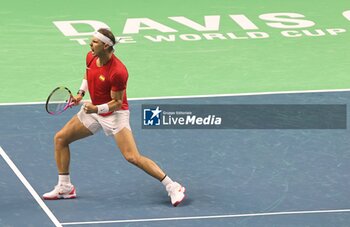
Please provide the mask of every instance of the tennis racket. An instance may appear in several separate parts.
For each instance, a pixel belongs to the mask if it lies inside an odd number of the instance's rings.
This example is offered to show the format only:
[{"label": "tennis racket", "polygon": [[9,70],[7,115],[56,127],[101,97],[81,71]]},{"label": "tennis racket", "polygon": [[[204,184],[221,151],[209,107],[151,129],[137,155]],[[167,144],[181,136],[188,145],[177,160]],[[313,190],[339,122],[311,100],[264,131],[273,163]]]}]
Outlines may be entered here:
[{"label": "tennis racket", "polygon": [[49,114],[53,115],[57,115],[62,113],[66,110],[74,105],[73,98],[71,91],[67,88],[62,86],[54,89],[48,97],[46,103],[46,110]]}]

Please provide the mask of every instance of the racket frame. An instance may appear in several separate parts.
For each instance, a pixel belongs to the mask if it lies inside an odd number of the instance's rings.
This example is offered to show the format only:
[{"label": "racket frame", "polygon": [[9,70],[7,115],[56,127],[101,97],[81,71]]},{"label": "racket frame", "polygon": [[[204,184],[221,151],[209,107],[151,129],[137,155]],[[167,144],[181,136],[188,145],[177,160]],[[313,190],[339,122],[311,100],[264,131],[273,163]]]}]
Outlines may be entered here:
[{"label": "racket frame", "polygon": [[[51,92],[46,101],[45,108],[48,113],[52,115],[57,115],[62,113],[67,110],[67,109],[72,107],[74,104],[74,102],[72,102],[73,98],[73,96],[71,92],[67,87],[61,86],[56,88]],[[50,99],[55,92],[60,89],[64,88],[69,94],[70,96],[68,100],[66,100],[66,104],[62,110],[57,112],[51,112],[48,107],[50,102]]]}]

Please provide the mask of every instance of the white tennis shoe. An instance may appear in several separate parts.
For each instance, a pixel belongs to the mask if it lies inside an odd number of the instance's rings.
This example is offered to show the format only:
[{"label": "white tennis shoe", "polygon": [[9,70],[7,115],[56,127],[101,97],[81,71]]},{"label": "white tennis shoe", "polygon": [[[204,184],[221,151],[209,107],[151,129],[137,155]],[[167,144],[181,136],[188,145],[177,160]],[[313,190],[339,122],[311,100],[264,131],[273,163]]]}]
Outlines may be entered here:
[{"label": "white tennis shoe", "polygon": [[172,183],[167,185],[166,189],[168,193],[168,196],[170,196],[172,205],[175,207],[178,205],[184,200],[185,196],[185,187],[181,186],[179,183],[175,182]]},{"label": "white tennis shoe", "polygon": [[70,184],[62,184],[60,185],[56,185],[54,189],[53,190],[49,192],[44,194],[43,197],[46,200],[50,200],[67,199],[71,199],[76,198],[76,191],[74,185]]}]

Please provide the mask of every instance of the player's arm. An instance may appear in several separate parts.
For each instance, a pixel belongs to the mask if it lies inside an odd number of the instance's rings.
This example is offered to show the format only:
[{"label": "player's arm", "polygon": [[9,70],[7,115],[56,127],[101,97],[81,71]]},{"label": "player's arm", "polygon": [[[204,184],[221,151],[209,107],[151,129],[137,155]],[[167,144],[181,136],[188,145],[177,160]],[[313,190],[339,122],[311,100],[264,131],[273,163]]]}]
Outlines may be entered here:
[{"label": "player's arm", "polygon": [[112,100],[109,102],[108,103],[109,111],[112,112],[118,110],[120,110],[122,106],[124,90],[119,91],[115,91],[111,90],[111,96]]},{"label": "player's arm", "polygon": [[97,113],[99,114],[111,112],[121,109],[122,105],[124,90],[118,91],[112,91],[111,89],[111,96],[112,100],[107,103],[99,105],[94,105],[91,103],[85,103],[84,108],[85,112],[89,114],[92,113]]},{"label": "player's arm", "polygon": [[85,74],[80,87],[78,91],[76,96],[73,97],[73,102],[76,104],[74,105],[78,105],[83,98],[88,89],[88,86],[86,74]]}]

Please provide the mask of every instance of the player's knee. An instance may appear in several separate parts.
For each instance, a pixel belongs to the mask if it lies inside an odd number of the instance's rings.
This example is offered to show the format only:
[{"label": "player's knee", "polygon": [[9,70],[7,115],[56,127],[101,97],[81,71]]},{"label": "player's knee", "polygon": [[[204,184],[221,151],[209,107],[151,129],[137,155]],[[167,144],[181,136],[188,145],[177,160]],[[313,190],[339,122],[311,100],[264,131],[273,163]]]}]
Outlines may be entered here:
[{"label": "player's knee", "polygon": [[127,161],[132,164],[137,165],[139,164],[139,159],[138,155],[130,154],[128,154],[124,156]]},{"label": "player's knee", "polygon": [[57,132],[54,138],[54,142],[56,146],[63,146],[67,144],[66,139],[64,135],[64,132],[63,134],[60,130],[59,132]]}]

